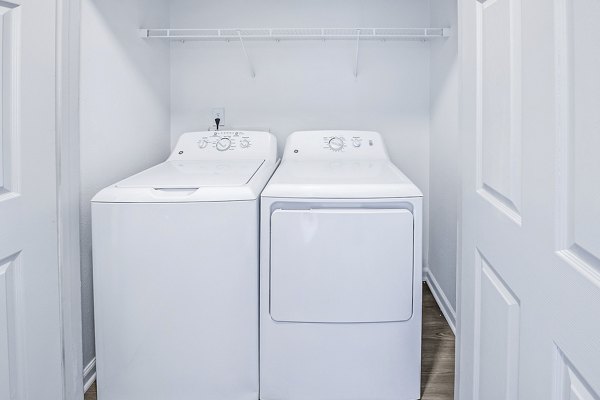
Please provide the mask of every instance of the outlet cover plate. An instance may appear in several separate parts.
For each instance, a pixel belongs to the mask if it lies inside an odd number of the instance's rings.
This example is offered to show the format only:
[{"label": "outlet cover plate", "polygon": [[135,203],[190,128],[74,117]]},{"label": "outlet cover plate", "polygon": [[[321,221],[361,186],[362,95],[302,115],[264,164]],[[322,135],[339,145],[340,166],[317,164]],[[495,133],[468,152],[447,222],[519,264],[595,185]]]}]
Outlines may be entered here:
[{"label": "outlet cover plate", "polygon": [[220,118],[220,125],[224,125],[225,118],[224,120],[225,109],[223,108],[213,108],[212,111],[212,119],[214,124],[215,119]]}]

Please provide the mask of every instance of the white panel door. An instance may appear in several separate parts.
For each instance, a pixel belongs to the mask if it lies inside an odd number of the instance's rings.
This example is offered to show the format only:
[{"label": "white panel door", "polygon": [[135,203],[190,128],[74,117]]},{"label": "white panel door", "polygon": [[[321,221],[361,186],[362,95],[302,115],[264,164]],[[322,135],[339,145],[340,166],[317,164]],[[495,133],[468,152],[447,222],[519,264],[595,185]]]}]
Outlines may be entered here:
[{"label": "white panel door", "polygon": [[459,290],[459,383],[457,391],[460,399],[552,399],[600,399],[600,156],[600,41],[596,32],[600,15],[600,0],[461,0],[460,15],[461,24],[462,106],[461,114],[463,138],[462,242]]},{"label": "white panel door", "polygon": [[59,304],[59,271],[57,257],[57,174],[55,136],[55,78],[56,4],[54,0],[0,1],[0,93],[0,318],[0,400],[61,399],[63,391],[62,361]]}]

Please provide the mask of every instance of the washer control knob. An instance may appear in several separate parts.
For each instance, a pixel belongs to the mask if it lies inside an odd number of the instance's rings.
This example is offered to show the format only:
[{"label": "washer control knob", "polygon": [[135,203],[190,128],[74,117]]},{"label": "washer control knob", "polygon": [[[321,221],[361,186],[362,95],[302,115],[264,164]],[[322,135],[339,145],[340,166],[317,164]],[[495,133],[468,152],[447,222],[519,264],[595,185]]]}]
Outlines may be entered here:
[{"label": "washer control knob", "polygon": [[340,151],[342,150],[344,146],[344,142],[342,138],[338,137],[334,137],[329,140],[329,148],[334,151]]},{"label": "washer control knob", "polygon": [[219,139],[216,144],[216,147],[218,151],[224,151],[228,150],[231,146],[231,140],[228,138],[224,137],[224,138]]},{"label": "washer control knob", "polygon": [[361,146],[361,140],[359,139],[353,139],[353,146],[357,148]]},{"label": "washer control knob", "polygon": [[240,146],[243,148],[248,148],[250,145],[250,141],[248,139],[244,138],[240,141]]},{"label": "washer control knob", "polygon": [[208,144],[208,142],[204,139],[203,139],[198,142],[198,147],[202,149],[206,148]]}]

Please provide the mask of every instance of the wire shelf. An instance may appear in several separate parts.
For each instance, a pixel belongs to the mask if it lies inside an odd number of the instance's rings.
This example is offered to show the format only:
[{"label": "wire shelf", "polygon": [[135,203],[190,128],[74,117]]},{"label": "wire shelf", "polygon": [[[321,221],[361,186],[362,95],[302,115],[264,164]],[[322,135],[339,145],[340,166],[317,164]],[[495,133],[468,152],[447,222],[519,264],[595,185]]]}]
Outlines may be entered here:
[{"label": "wire shelf", "polygon": [[223,29],[180,29],[160,28],[158,29],[139,29],[140,37],[147,39],[159,39],[177,41],[235,41],[241,43],[241,48],[247,61],[250,75],[253,79],[256,75],[253,65],[244,42],[250,41],[319,40],[351,40],[356,41],[354,69],[354,76],[358,77],[360,42],[366,40],[394,41],[403,40],[411,40],[424,41],[451,36],[451,28],[267,28],[235,29],[231,28]]},{"label": "wire shelf", "polygon": [[189,29],[181,29],[159,28],[157,29],[140,29],[140,36],[149,39],[160,39],[186,41],[190,40],[201,41],[232,41],[236,40],[259,41],[306,40],[356,40],[358,36],[362,40],[427,40],[451,36],[451,28],[252,28]]}]

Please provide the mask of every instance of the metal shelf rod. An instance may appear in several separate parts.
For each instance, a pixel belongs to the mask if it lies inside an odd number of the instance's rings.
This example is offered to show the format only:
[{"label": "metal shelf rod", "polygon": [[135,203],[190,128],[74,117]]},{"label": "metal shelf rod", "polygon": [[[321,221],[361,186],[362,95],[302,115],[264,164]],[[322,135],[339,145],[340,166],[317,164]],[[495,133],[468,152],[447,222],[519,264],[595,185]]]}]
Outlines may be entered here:
[{"label": "metal shelf rod", "polygon": [[283,40],[357,40],[357,31],[360,31],[360,40],[428,40],[447,37],[451,35],[451,28],[438,28],[256,28],[244,29],[240,28],[190,29],[150,28],[140,29],[140,36],[147,39],[160,39],[186,41],[191,40],[209,41],[256,40],[265,41],[274,40],[278,41]]}]

